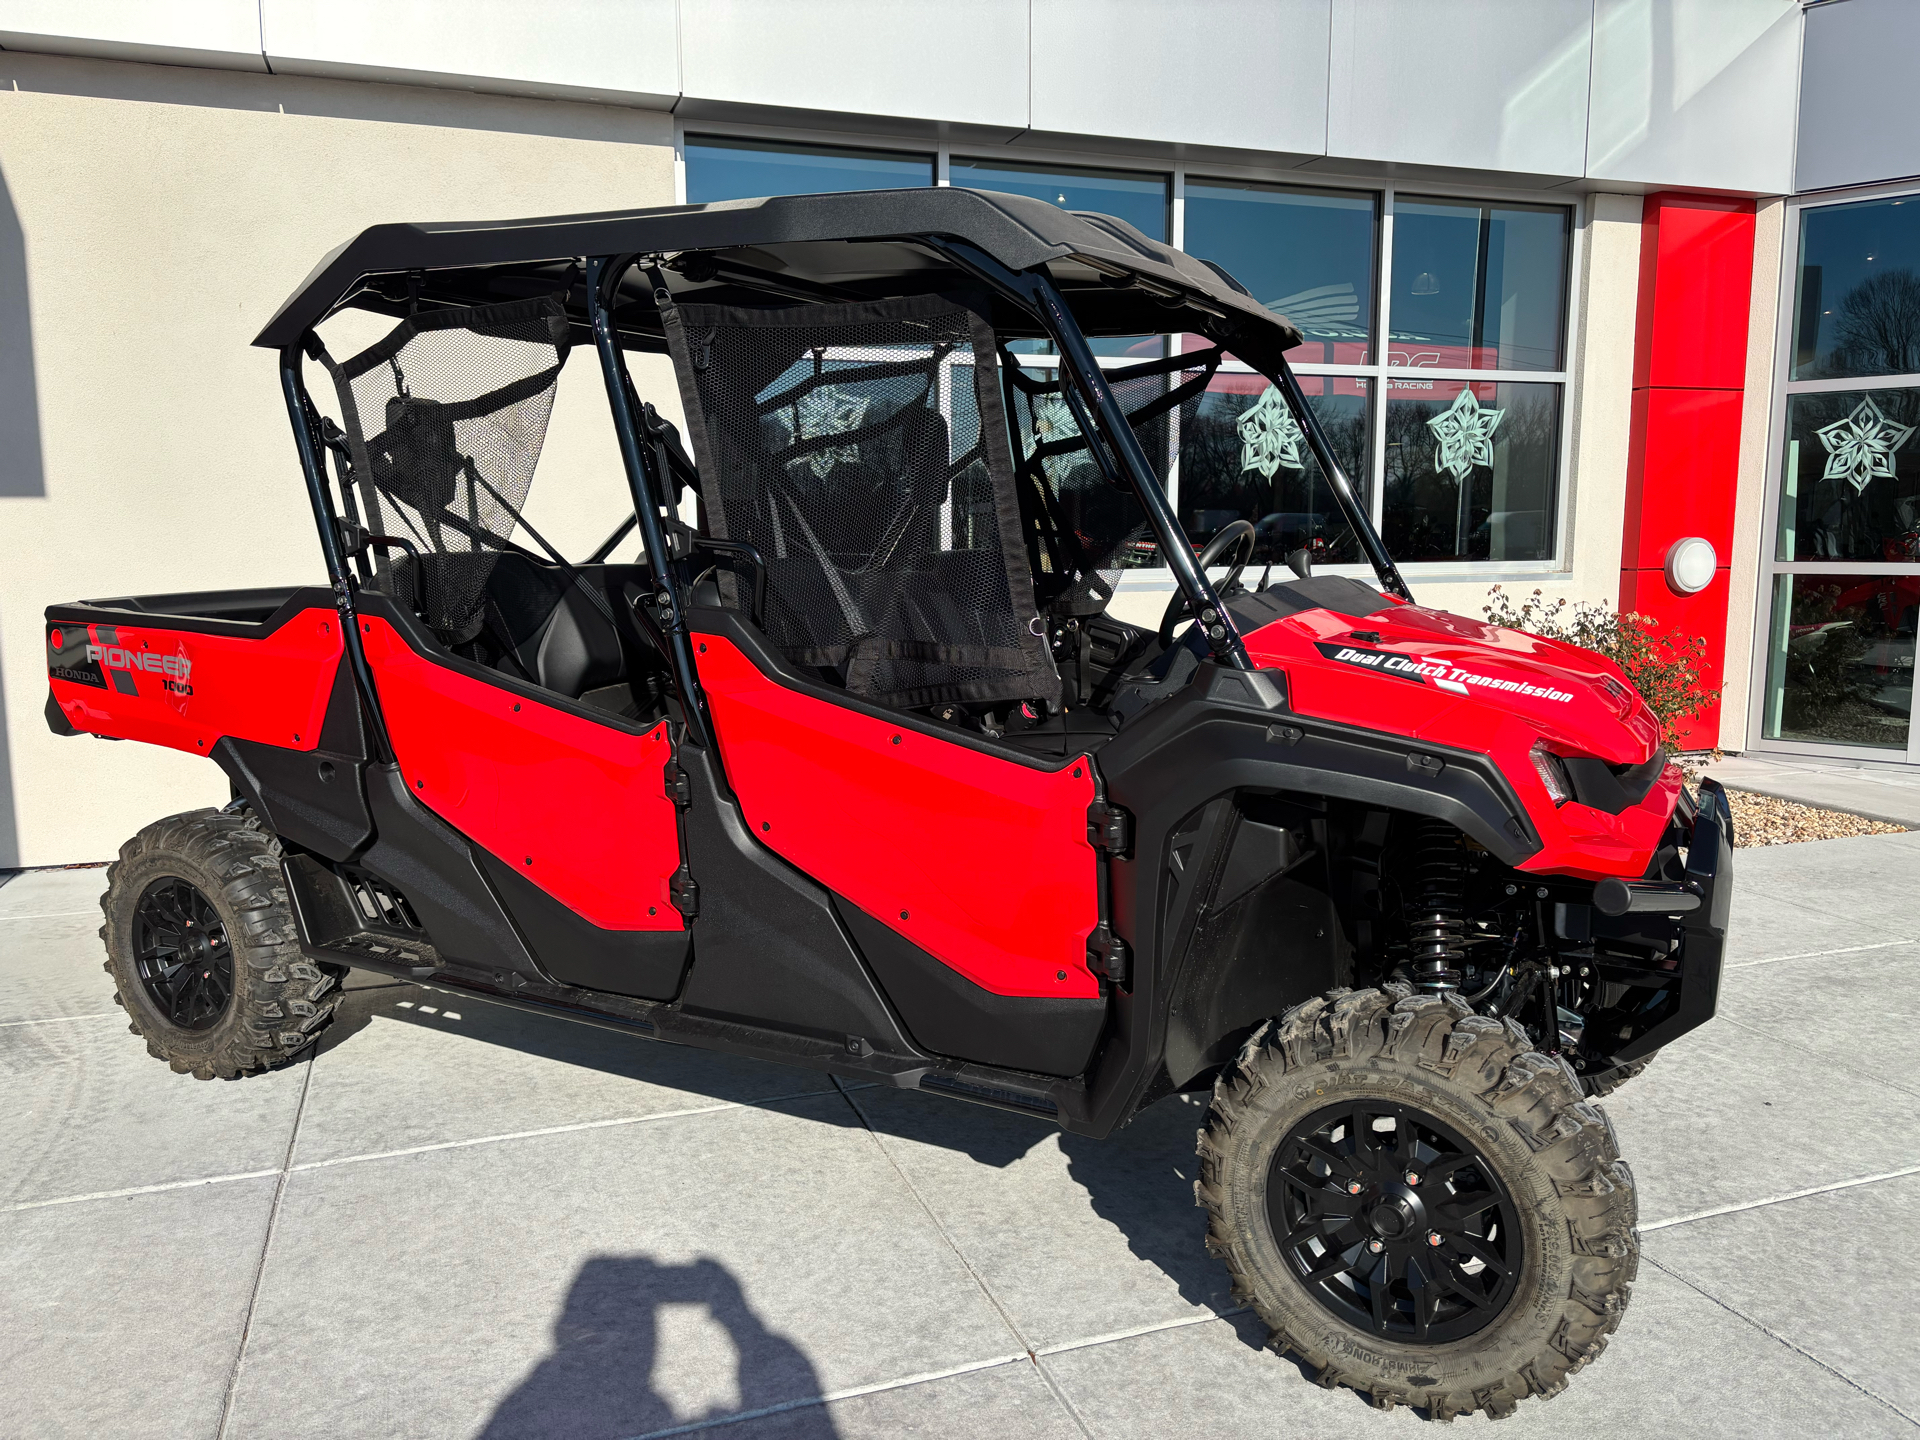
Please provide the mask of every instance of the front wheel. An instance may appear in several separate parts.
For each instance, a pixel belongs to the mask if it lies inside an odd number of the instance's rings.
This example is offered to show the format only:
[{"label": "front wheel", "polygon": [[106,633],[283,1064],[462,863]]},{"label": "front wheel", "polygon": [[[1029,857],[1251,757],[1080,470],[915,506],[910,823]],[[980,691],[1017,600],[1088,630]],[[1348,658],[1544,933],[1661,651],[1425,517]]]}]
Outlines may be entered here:
[{"label": "front wheel", "polygon": [[1456,997],[1421,996],[1394,985],[1381,990],[1344,991],[1304,1004],[1256,1033],[1218,1083],[1200,1143],[1196,1201],[1209,1212],[1208,1246],[1230,1269],[1236,1294],[1269,1326],[1271,1348],[1300,1357],[1324,1386],[1348,1385],[1384,1409],[1408,1403],[1444,1420],[1477,1408],[1503,1418],[1528,1394],[1552,1396],[1605,1346],[1625,1307],[1638,1261],[1634,1184],[1605,1116],[1581,1097],[1581,1084],[1565,1062],[1536,1053],[1519,1027],[1478,1016]]}]

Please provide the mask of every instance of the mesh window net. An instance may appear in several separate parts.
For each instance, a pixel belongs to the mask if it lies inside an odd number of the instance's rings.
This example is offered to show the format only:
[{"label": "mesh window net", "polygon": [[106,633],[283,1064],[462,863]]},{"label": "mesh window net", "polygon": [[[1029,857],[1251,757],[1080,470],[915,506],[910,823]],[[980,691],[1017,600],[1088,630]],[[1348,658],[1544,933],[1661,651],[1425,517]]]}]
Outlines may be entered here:
[{"label": "mesh window net", "polygon": [[560,372],[567,356],[569,331],[564,309],[554,300],[542,299],[467,309],[437,310],[410,317],[379,343],[330,369],[338,389],[354,484],[368,530],[409,541],[421,552],[416,574],[397,574],[391,555],[375,550],[380,581],[389,590],[404,591],[445,643],[464,644],[480,632],[483,596],[490,573],[518,524],[543,444]]},{"label": "mesh window net", "polygon": [[[1104,611],[1124,570],[1158,563],[1157,543],[1143,507],[1131,489],[1108,478],[1100,461],[1117,480],[1124,472],[1103,445],[1098,456],[1081,430],[1058,371],[1021,367],[1013,355],[1003,352],[1002,372],[1020,454],[1016,477],[1028,560],[1039,605],[1053,616],[1086,616]],[[1194,417],[1222,355],[1213,350],[1106,372],[1109,388],[1128,421],[1164,492],[1186,436],[1194,433]]]},{"label": "mesh window net", "polygon": [[768,600],[763,625],[771,642],[792,662],[877,703],[902,707],[1057,698],[1061,686],[1039,622],[1009,458],[991,334],[980,297],[947,295],[769,310],[686,305],[669,312],[667,325],[700,464],[708,525],[717,535],[753,545],[767,566]]}]

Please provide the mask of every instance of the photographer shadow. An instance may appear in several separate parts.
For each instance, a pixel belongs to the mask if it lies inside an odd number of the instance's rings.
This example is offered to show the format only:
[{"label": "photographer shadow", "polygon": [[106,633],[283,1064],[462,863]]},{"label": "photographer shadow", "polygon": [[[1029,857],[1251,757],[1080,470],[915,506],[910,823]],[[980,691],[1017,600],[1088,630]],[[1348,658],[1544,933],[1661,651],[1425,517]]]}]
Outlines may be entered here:
[{"label": "photographer shadow", "polygon": [[[631,1437],[711,1423],[821,1395],[821,1382],[811,1362],[792,1340],[770,1329],[749,1304],[737,1278],[719,1261],[702,1257],[684,1264],[663,1263],[645,1255],[601,1255],[588,1258],[578,1270],[553,1329],[554,1348],[497,1407],[479,1434],[483,1438]],[[661,1389],[656,1373],[660,1360],[661,1309],[668,1306],[701,1307],[731,1340],[736,1403],[684,1415]],[[836,1435],[825,1407],[806,1415],[808,1435]],[[693,1389],[728,1391],[712,1373],[688,1377]]]}]

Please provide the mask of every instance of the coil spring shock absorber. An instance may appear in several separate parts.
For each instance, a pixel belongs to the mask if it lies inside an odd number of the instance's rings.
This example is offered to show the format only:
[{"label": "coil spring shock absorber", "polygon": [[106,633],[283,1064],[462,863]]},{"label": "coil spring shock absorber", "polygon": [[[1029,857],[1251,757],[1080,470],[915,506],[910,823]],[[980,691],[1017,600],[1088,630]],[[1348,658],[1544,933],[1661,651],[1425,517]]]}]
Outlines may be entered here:
[{"label": "coil spring shock absorber", "polygon": [[1410,969],[1415,985],[1424,992],[1437,993],[1457,990],[1460,982],[1464,931],[1463,913],[1464,867],[1457,830],[1442,821],[1424,817],[1414,821],[1408,849],[1405,915],[1409,929]]}]

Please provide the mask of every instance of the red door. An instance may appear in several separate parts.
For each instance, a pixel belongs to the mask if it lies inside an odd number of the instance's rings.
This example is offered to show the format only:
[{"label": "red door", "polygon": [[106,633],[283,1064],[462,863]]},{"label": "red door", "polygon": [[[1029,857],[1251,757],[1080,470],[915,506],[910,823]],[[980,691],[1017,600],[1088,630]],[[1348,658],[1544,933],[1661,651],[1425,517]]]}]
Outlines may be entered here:
[{"label": "red door", "polygon": [[365,617],[365,647],[402,776],[416,797],[443,820],[595,926],[611,931],[682,931],[684,920],[668,899],[669,880],[679,865],[676,813],[664,790],[663,769],[672,752],[664,722],[643,733],[586,717],[468,675],[414,650],[388,621]]},{"label": "red door", "polygon": [[755,837],[807,874],[986,990],[1005,996],[1096,997],[1099,985],[1086,963],[1086,940],[1098,921],[1096,857],[1087,837],[1087,808],[1096,796],[1091,764],[1084,755],[1044,769],[992,755],[796,690],[761,672],[749,656],[723,636],[695,636],[701,680],[713,715],[723,767]]}]

